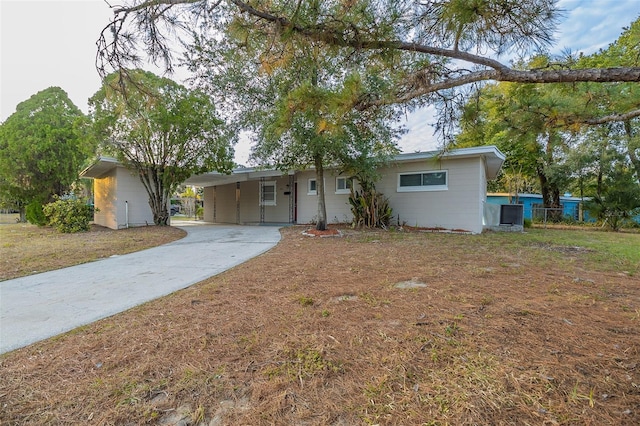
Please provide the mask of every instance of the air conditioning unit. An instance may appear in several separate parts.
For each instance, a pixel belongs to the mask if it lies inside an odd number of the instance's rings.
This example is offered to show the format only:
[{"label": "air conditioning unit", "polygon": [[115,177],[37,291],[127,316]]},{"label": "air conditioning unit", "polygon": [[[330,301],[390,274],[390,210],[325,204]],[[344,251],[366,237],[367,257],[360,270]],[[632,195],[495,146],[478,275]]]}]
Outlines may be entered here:
[{"label": "air conditioning unit", "polygon": [[501,205],[500,214],[500,225],[518,225],[523,226],[524,212],[522,204],[505,204]]}]

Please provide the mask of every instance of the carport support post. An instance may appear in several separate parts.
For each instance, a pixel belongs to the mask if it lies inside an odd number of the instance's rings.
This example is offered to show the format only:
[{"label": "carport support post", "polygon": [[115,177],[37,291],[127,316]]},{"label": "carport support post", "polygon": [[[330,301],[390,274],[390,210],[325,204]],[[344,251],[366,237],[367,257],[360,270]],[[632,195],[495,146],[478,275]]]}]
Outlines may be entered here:
[{"label": "carport support post", "polygon": [[260,201],[259,205],[260,211],[260,224],[264,223],[265,219],[265,215],[264,196],[263,192],[264,190],[264,186],[265,178],[261,176],[260,181],[259,193]]},{"label": "carport support post", "polygon": [[240,224],[240,182],[237,182],[236,185],[236,224]]},{"label": "carport support post", "polygon": [[217,221],[217,186],[214,186],[213,189],[213,222],[216,223]]},{"label": "carport support post", "polygon": [[294,206],[295,198],[295,190],[294,175],[290,174],[289,175],[289,182],[288,186],[289,190],[289,223],[294,223],[294,214],[295,204]]}]

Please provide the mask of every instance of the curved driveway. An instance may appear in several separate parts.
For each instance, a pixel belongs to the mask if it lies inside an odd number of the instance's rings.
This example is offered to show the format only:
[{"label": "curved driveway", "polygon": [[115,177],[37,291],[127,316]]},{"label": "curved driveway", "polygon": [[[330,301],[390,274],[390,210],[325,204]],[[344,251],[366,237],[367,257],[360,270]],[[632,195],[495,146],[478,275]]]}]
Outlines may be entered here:
[{"label": "curved driveway", "polygon": [[165,245],[138,252],[26,277],[0,282],[0,353],[4,353],[53,336],[126,310],[143,303],[187,287],[224,271],[264,252],[276,245],[280,239],[279,227],[270,226],[198,225],[180,227],[189,233],[185,238]]}]

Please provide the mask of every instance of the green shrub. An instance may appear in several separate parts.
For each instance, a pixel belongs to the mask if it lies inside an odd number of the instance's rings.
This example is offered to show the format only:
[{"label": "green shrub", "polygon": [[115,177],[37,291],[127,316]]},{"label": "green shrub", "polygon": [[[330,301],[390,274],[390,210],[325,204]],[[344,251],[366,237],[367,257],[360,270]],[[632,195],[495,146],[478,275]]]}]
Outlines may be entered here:
[{"label": "green shrub", "polygon": [[523,227],[526,228],[531,228],[532,226],[532,219],[525,218],[523,221]]},{"label": "green shrub", "polygon": [[354,226],[376,227],[388,229],[392,215],[392,208],[390,207],[388,199],[376,191],[372,184],[364,188],[359,192],[352,189],[349,199],[353,216],[353,222]]},{"label": "green shrub", "polygon": [[640,213],[640,186],[638,186],[633,173],[625,168],[616,168],[608,177],[604,183],[603,193],[595,196],[585,204],[586,209],[591,217],[597,217],[603,224],[607,224],[612,230],[617,231],[624,226],[631,222],[636,215]]},{"label": "green shrub", "polygon": [[55,227],[59,232],[68,233],[80,232],[89,230],[89,225],[93,218],[94,209],[84,200],[78,199],[60,199],[44,206],[43,210],[49,225]]},{"label": "green shrub", "polygon": [[43,204],[39,201],[33,201],[27,205],[25,210],[26,212],[26,218],[29,223],[40,226],[43,226],[47,224],[47,219],[43,211]]}]

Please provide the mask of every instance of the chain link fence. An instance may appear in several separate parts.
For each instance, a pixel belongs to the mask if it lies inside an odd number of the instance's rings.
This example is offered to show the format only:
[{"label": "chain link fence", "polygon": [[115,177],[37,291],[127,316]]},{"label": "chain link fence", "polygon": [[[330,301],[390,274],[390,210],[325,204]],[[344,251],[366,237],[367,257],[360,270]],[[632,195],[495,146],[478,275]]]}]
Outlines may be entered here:
[{"label": "chain link fence", "polygon": [[529,216],[525,210],[525,217],[530,217],[534,222],[546,224],[549,222],[555,223],[562,222],[581,222],[590,221],[587,214],[585,213],[581,204],[564,206],[564,205],[559,208],[546,208],[541,204],[535,204],[530,207]]}]

